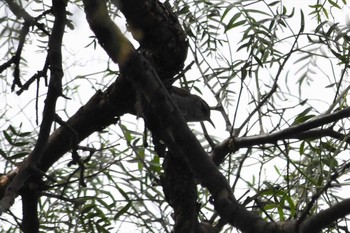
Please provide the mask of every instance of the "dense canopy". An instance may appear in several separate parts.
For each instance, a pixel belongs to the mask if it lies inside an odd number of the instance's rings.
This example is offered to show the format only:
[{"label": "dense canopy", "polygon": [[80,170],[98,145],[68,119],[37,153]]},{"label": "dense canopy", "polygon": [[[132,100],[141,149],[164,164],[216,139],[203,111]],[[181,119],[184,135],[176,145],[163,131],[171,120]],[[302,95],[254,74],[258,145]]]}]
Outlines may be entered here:
[{"label": "dense canopy", "polygon": [[346,0],[301,1],[251,0],[228,1],[184,0],[163,1],[153,0],[27,0],[5,0],[0,3],[0,157],[0,232],[139,232],[212,233],[216,232],[283,233],[349,232],[350,195],[349,162],[349,123],[350,109],[348,105],[350,49],[350,10]]}]

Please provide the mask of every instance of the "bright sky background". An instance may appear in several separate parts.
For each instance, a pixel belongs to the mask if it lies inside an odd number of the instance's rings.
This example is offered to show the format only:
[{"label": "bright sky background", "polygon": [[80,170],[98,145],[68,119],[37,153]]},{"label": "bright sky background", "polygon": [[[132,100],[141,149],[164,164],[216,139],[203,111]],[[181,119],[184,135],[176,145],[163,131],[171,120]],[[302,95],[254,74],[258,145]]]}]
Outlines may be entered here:
[{"label": "bright sky background", "polygon": [[[115,79],[115,76],[110,76],[104,80],[97,80],[89,79],[82,76],[106,70],[107,65],[106,60],[108,59],[106,54],[98,45],[96,51],[92,47],[84,48],[91,42],[91,38],[89,38],[92,34],[86,22],[84,13],[78,8],[69,9],[73,15],[73,20],[75,27],[73,31],[68,29],[64,37],[65,44],[64,51],[64,62],[70,67],[66,67],[65,82],[67,83],[80,76],[79,82],[83,87],[78,89],[79,95],[73,95],[67,106],[63,106],[63,101],[59,99],[59,109],[64,109],[70,116],[81,106],[81,102],[85,103],[94,92],[98,88],[105,89],[100,83],[108,83]],[[2,81],[0,84],[0,91],[8,94],[0,96],[0,114],[3,114],[2,110],[5,102],[10,102],[13,107],[6,114],[18,124],[23,121],[24,123],[23,128],[26,130],[32,130],[33,125],[35,126],[35,114],[32,114],[35,106],[35,88],[31,86],[31,91],[24,92],[20,97],[9,91]],[[28,64],[28,69],[24,72],[27,78],[42,69],[42,63],[45,59],[43,51],[39,51],[34,47],[26,50],[22,57],[29,57]],[[322,90],[321,97],[319,91],[315,91],[305,92],[305,97],[312,99],[320,99],[324,98],[325,101],[333,97],[334,93],[331,89],[329,94],[324,89],[325,83],[319,80],[312,81],[312,90],[317,86],[316,90]],[[221,117],[218,113],[212,112],[213,118],[216,128],[212,128],[210,124],[206,124],[210,133],[212,133],[223,139],[227,137],[228,133],[225,129],[225,125]],[[288,10],[294,7],[303,9],[306,17],[309,11],[306,6],[315,1],[295,0],[284,0],[283,3]],[[335,13],[335,21],[350,26],[350,17],[349,19],[350,6]],[[210,106],[216,103],[213,98],[209,94],[206,98]],[[294,18],[297,31],[300,22],[300,17],[297,16]],[[297,88],[297,83],[293,80],[288,84],[290,88]],[[310,26],[310,21],[306,21],[306,31],[310,28],[315,28],[315,24]],[[318,100],[316,102],[326,110],[328,105]],[[118,25],[125,31],[125,22],[121,21]],[[140,131],[143,130],[143,124],[141,120],[137,126]],[[198,76],[198,72],[191,70],[188,75]],[[267,179],[273,180],[268,171],[264,171]],[[58,114],[65,119],[68,119],[62,110]],[[8,125],[0,123],[0,129],[5,129]],[[41,81],[41,90],[43,94],[46,90]],[[43,99],[39,100],[40,110],[43,106]],[[34,46],[38,38],[31,38]],[[245,174],[247,180],[254,174]],[[187,64],[191,63],[191,57],[189,54]],[[122,232],[136,232],[129,229]],[[344,193],[350,193],[349,186],[346,192],[344,189]],[[118,70],[114,64],[111,69]],[[4,51],[0,50],[0,58]],[[31,113],[27,115],[23,113],[27,111]],[[330,66],[325,63],[322,67]],[[231,35],[234,42],[235,35]],[[291,68],[290,70],[296,70],[299,68]],[[39,122],[42,119],[39,113]],[[300,11],[296,9],[296,15]],[[292,71],[289,75],[295,75]],[[3,170],[0,163],[0,171]],[[246,190],[244,186],[242,193]],[[241,121],[245,119],[243,115]],[[345,156],[349,155],[348,151]],[[0,18],[2,13],[0,10]],[[32,125],[28,125],[31,121]],[[331,72],[326,70],[324,72]]]}]

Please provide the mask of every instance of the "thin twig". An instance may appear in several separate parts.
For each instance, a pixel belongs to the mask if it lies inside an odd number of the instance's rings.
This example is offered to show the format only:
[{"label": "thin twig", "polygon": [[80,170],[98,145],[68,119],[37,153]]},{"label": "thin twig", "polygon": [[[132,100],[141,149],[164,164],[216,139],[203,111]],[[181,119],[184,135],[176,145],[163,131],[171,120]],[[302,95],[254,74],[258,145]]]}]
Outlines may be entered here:
[{"label": "thin twig", "polygon": [[275,92],[277,90],[278,84],[277,85],[280,76],[287,62],[295,50],[294,49],[294,48],[297,44],[299,37],[302,32],[302,28],[297,35],[293,44],[289,52],[286,56],[284,60],[281,65],[280,65],[278,70],[273,84],[270,91],[264,97],[261,101],[256,107],[248,116],[246,119],[237,130],[237,136],[239,133],[245,126],[250,120],[255,113],[266,103]]}]

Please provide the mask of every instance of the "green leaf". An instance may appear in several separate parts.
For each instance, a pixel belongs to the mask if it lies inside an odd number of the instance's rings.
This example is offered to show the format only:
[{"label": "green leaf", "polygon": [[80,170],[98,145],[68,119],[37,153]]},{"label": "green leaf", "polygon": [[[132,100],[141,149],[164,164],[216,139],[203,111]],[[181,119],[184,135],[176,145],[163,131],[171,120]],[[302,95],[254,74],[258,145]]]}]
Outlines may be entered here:
[{"label": "green leaf", "polygon": [[283,222],[284,220],[285,222],[285,219],[283,209],[284,205],[283,207],[282,202],[280,202],[280,204],[277,208],[277,209],[279,216],[279,220]]},{"label": "green leaf", "polygon": [[116,188],[120,193],[126,200],[129,200],[128,194],[121,188],[118,186],[116,186]]},{"label": "green leaf", "polygon": [[319,8],[323,8],[323,5],[319,4],[314,4],[316,5],[309,5],[310,8],[314,8],[318,9]]},{"label": "green leaf", "polygon": [[96,201],[102,205],[105,209],[110,210],[112,210],[110,209],[114,206],[109,205],[101,198],[96,198]]},{"label": "green leaf", "polygon": [[195,34],[193,33],[191,28],[187,24],[183,24],[184,29],[186,33],[189,37],[196,38]]},{"label": "green leaf", "polygon": [[316,35],[320,30],[322,27],[323,29],[323,26],[329,22],[325,21],[323,22],[316,27],[315,31]]},{"label": "green leaf", "polygon": [[177,12],[178,15],[181,15],[189,13],[189,7],[186,5],[178,11]]},{"label": "green leaf", "polygon": [[132,143],[131,142],[133,138],[130,131],[129,131],[125,125],[120,125],[120,126],[124,133],[125,138],[128,143]]},{"label": "green leaf", "polygon": [[310,107],[306,109],[297,115],[297,116],[292,124],[292,125],[296,125],[304,122],[314,117],[315,116],[314,114],[308,115],[307,114],[314,108]]},{"label": "green leaf", "polygon": [[28,155],[30,153],[26,152],[19,152],[21,153],[17,153],[12,156],[9,157],[12,159],[17,159],[22,158]]},{"label": "green leaf", "polygon": [[301,34],[304,30],[305,26],[305,20],[304,15],[302,10],[300,10],[301,18],[300,32]]},{"label": "green leaf", "polygon": [[334,56],[344,63],[348,62],[346,61],[346,57],[345,57],[338,53],[334,50],[330,48],[331,51]]},{"label": "green leaf", "polygon": [[225,33],[229,30],[234,28],[245,24],[246,22],[246,20],[242,20],[238,22],[228,26],[228,27],[225,28]]},{"label": "green leaf", "polygon": [[335,23],[332,25],[331,26],[327,32],[326,35],[328,38],[333,32],[333,31],[338,29],[338,23]]},{"label": "green leaf", "polygon": [[12,145],[13,143],[13,141],[10,135],[5,131],[3,131],[3,134],[8,143]]},{"label": "green leaf", "polygon": [[278,4],[282,2],[279,1],[275,1],[273,2],[267,5],[272,6],[273,6]]},{"label": "green leaf", "polygon": [[225,27],[225,32],[226,32],[232,28],[232,26],[241,15],[241,12],[236,13],[232,18],[231,18],[229,22]]},{"label": "green leaf", "polygon": [[329,19],[329,16],[327,10],[324,8],[322,8],[322,10],[327,19]]},{"label": "green leaf", "polygon": [[90,210],[95,208],[95,204],[91,203],[92,204],[87,204],[83,206],[82,210],[80,212],[81,216],[82,215],[89,212]]},{"label": "green leaf", "polygon": [[118,220],[120,216],[121,216],[128,211],[128,209],[133,205],[131,204],[133,203],[129,202],[121,209],[120,209],[114,217],[114,220]]},{"label": "green leaf", "polygon": [[298,104],[302,106],[306,103],[307,103],[308,99],[306,99],[302,101]]},{"label": "green leaf", "polygon": [[13,145],[17,147],[22,147],[29,144],[29,142],[28,142],[22,141],[24,142],[15,142]]},{"label": "green leaf", "polygon": [[2,150],[0,148],[0,154],[3,158],[7,159],[8,157],[6,153]]},{"label": "green leaf", "polygon": [[329,3],[333,6],[339,9],[341,9],[341,7],[335,2],[331,0],[328,0]]},{"label": "green leaf", "polygon": [[305,141],[301,141],[303,142],[300,144],[299,150],[299,154],[302,155],[305,153]]},{"label": "green leaf", "polygon": [[150,169],[155,172],[158,173],[162,172],[161,171],[160,159],[158,155],[154,155],[154,156],[151,162],[150,163]]},{"label": "green leaf", "polygon": [[239,51],[244,48],[247,48],[247,51],[251,45],[252,44],[248,42],[248,43],[243,44],[236,50]]},{"label": "green leaf", "polygon": [[336,146],[335,148],[334,145],[330,142],[322,142],[321,140],[320,145],[321,143],[321,148],[326,150],[332,153],[336,152],[337,150]]},{"label": "green leaf", "polygon": [[262,62],[257,56],[253,55],[254,59],[256,60],[260,67],[261,66],[262,68],[263,64]]},{"label": "green leaf", "polygon": [[328,158],[322,158],[322,162],[328,166],[329,168],[333,169],[339,165],[337,160],[333,157],[331,156],[326,157]]},{"label": "green leaf", "polygon": [[231,5],[227,6],[221,18],[221,21],[223,21],[223,20],[226,16],[231,10],[234,6],[233,4],[229,4]]}]

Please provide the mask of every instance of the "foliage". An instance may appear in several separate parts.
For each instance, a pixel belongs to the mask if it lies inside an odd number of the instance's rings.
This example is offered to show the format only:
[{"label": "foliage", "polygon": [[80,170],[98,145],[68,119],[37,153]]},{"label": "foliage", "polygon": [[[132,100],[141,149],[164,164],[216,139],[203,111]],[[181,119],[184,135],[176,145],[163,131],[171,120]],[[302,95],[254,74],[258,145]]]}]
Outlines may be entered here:
[{"label": "foliage", "polygon": [[[233,1],[176,0],[169,1],[189,39],[189,51],[184,72],[178,75],[176,85],[189,89],[193,93],[203,96],[212,108],[212,119],[216,127],[194,123],[188,123],[209,155],[212,150],[212,142],[219,144],[230,137],[240,140],[252,140],[251,144],[243,145],[225,157],[220,169],[227,179],[235,195],[243,206],[270,221],[284,221],[313,215],[347,198],[350,183],[348,173],[350,164],[348,159],[349,127],[348,117],[334,120],[266,142],[253,141],[283,130],[304,125],[313,120],[348,108],[350,41],[349,17],[345,23],[337,17],[348,10],[347,1],[329,0],[309,2],[293,7],[282,1],[266,0],[262,1],[248,0]],[[162,159],[156,154],[152,139],[144,130],[143,120],[138,116],[124,115],[117,123],[91,135],[78,145],[77,152],[81,159],[82,165],[72,163],[72,157],[69,152],[51,167],[44,178],[42,196],[39,202],[40,231],[47,232],[171,232],[174,222],[171,206],[167,203],[159,178],[163,172]],[[28,25],[10,10],[6,2],[0,2],[0,72],[1,93],[0,102],[0,139],[1,171],[4,175],[15,169],[18,165],[32,150],[38,137],[44,101],[46,97],[48,77],[37,71],[45,68],[45,53],[48,47],[48,35],[54,26],[51,1],[17,1],[30,15],[35,16],[36,23]],[[120,72],[97,43],[96,39],[87,28],[81,1],[69,1],[68,6],[69,14],[63,43],[64,65],[63,98],[59,99],[56,113],[65,120],[69,119],[90,97],[98,89],[107,89]],[[230,232],[234,227],[226,225],[218,217],[211,202],[212,195],[204,188],[198,185],[199,220],[213,223],[224,232]],[[1,216],[2,226],[1,232],[19,232],[22,217],[17,204]],[[114,4],[107,2],[112,18],[124,31],[128,38],[132,40],[121,14]],[[324,232],[348,232],[348,217],[344,216],[328,228]],[[28,26],[29,35],[23,38],[23,29]],[[9,66],[5,63],[14,58],[19,60]],[[51,132],[63,125],[56,121]],[[21,53],[17,50],[22,44],[24,49]],[[78,42],[71,41],[79,35]]]}]

